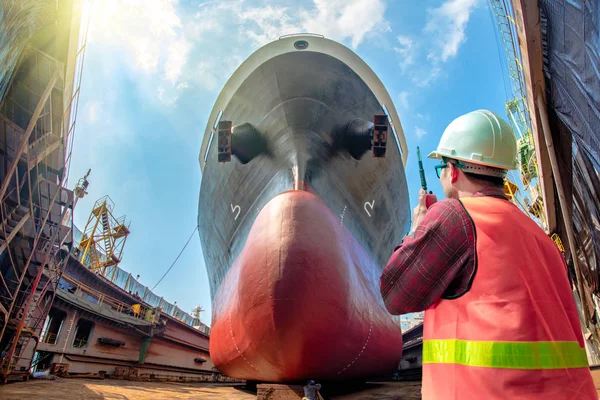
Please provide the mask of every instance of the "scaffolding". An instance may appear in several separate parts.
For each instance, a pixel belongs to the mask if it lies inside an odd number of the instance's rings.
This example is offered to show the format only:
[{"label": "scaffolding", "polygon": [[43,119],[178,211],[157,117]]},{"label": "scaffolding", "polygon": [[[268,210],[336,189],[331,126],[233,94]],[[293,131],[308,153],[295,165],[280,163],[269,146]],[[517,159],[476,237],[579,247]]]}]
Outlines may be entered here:
[{"label": "scaffolding", "polygon": [[126,222],[124,215],[118,218],[113,217],[114,204],[108,195],[96,201],[94,206],[86,224],[79,246],[82,263],[88,266],[93,271],[98,272],[113,281],[116,268],[108,268],[118,266],[122,258],[123,249],[130,231],[129,226]]},{"label": "scaffolding", "polygon": [[83,62],[85,39],[78,42],[80,25],[78,1],[44,1],[56,10],[56,22],[40,29],[27,43],[20,55],[4,95],[0,101],[0,383],[14,377],[28,378],[43,325],[54,298],[56,288],[73,242],[73,237],[70,225],[63,224],[64,215],[73,208],[73,192],[64,187],[68,140],[74,128],[80,80],[75,78],[75,62]]},{"label": "scaffolding", "polygon": [[518,38],[515,23],[511,13],[512,9],[506,0],[490,0],[491,9],[495,17],[501,42],[506,58],[512,98],[506,102],[506,113],[517,137],[518,174],[509,171],[505,185],[504,190],[511,201],[532,218],[547,232],[548,226],[544,210],[544,201],[539,180],[539,171],[536,159],[536,153],[532,137],[530,113],[527,103],[525,84],[518,46]]},{"label": "scaffolding", "polygon": [[[176,304],[171,303],[167,301],[162,297],[152,292],[150,288],[142,284],[139,280],[139,275],[135,276],[116,265],[113,266],[107,267],[103,276],[109,281],[126,292],[141,300],[140,304],[159,308],[161,312],[177,319],[192,327],[197,329],[208,335],[210,334],[210,328],[200,321],[200,313],[204,310],[198,305],[192,312],[193,316],[179,308]],[[91,258],[88,256],[82,259],[82,247],[80,244],[84,238],[84,234],[74,225],[73,230],[75,254],[78,259],[84,267],[91,269]]]}]

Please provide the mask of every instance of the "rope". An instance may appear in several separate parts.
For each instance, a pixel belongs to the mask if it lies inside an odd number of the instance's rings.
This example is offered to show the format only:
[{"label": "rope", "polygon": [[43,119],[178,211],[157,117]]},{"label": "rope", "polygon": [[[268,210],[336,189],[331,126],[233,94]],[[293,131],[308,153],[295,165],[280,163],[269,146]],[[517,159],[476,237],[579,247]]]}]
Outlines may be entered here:
[{"label": "rope", "polygon": [[197,225],[188,239],[186,243],[174,261],[165,273],[161,278],[154,286],[151,290],[151,291],[155,291],[154,290],[167,275],[173,267],[188,245],[192,238],[194,234],[198,229]]}]

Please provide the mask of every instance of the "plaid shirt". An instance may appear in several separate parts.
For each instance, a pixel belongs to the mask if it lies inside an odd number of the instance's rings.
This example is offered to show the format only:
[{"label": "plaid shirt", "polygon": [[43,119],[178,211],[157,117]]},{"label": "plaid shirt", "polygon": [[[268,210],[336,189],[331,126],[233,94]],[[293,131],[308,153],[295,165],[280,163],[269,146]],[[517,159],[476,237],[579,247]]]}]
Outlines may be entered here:
[{"label": "plaid shirt", "polygon": [[[446,199],[436,203],[429,208],[424,219],[414,233],[405,237],[401,245],[396,247],[380,279],[380,291],[386,307],[391,314],[398,315],[425,310],[441,299],[454,299],[463,295],[469,290],[476,271],[476,240],[474,223],[459,200],[455,199]],[[487,188],[477,193],[472,197],[489,196],[506,199],[502,188]]]}]

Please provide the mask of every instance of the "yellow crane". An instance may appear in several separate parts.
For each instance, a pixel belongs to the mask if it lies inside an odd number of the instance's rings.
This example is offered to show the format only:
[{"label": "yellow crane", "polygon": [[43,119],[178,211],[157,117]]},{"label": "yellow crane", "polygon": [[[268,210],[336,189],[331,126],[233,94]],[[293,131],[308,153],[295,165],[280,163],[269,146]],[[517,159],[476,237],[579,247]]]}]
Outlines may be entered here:
[{"label": "yellow crane", "polygon": [[[510,4],[507,0],[490,0],[490,6],[496,20],[501,43],[506,57],[509,78],[511,85],[512,97],[506,103],[506,110],[508,118],[518,138],[518,175],[510,172],[505,183],[505,192],[511,201],[529,215],[547,232],[548,226],[544,211],[544,203],[539,178],[539,170],[536,159],[536,154],[531,129],[530,111],[527,102],[523,71],[518,43],[517,31]],[[553,234],[552,238],[560,249],[564,251],[559,235]]]},{"label": "yellow crane", "polygon": [[125,220],[125,215],[118,218],[113,217],[114,204],[108,195],[96,201],[86,224],[82,239],[79,244],[81,255],[81,262],[93,271],[97,271],[112,281],[118,265],[121,260],[124,246],[127,238],[130,232],[129,227]]}]

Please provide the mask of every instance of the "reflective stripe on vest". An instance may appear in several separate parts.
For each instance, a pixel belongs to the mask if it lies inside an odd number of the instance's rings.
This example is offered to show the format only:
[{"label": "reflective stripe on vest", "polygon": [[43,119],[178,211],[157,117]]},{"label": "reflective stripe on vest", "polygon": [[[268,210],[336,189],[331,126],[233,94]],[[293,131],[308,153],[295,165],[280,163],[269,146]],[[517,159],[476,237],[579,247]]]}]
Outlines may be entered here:
[{"label": "reflective stripe on vest", "polygon": [[588,367],[587,357],[585,349],[580,347],[578,342],[565,341],[547,342],[508,342],[470,341],[454,339],[446,340],[423,340],[423,363],[461,364],[466,366],[521,369],[555,369]]}]

